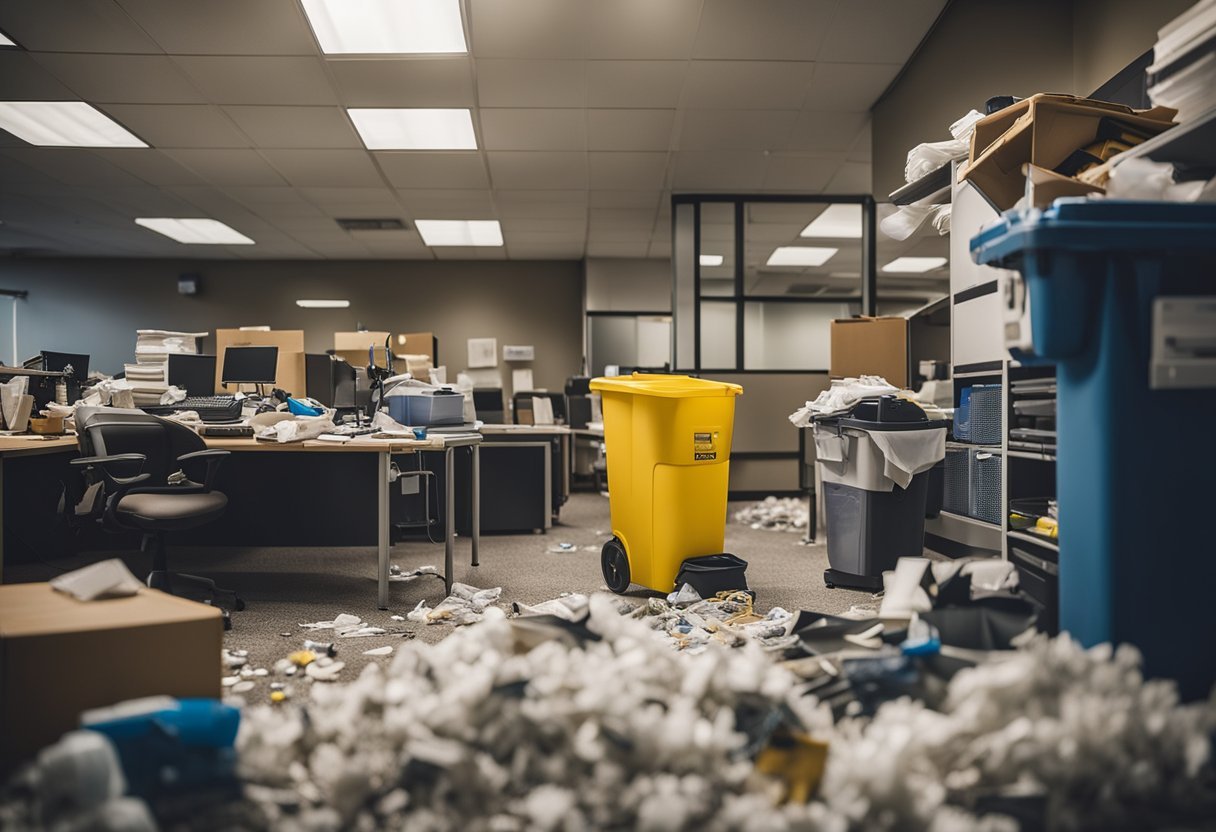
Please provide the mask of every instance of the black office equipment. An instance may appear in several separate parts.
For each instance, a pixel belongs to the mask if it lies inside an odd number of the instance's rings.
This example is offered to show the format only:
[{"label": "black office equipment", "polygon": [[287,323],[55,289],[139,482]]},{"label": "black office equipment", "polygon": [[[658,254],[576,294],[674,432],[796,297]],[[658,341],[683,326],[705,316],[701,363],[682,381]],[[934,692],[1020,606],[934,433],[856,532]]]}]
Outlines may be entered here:
[{"label": "black office equipment", "polygon": [[473,401],[477,419],[488,424],[501,424],[506,422],[505,413],[505,404],[502,388],[474,388],[473,393]]},{"label": "black office equipment", "polygon": [[534,424],[532,416],[532,398],[548,398],[552,404],[554,424],[565,424],[567,413],[564,393],[541,391],[525,391],[515,393],[513,397],[514,415],[515,424]]},{"label": "black office equipment", "polygon": [[216,355],[170,354],[167,358],[167,383],[186,391],[189,396],[208,396],[214,393],[215,385]]},{"label": "black office equipment", "polygon": [[[209,449],[193,430],[177,423],[138,411],[103,408],[80,408],[75,415],[82,458],[72,460],[72,465],[83,472],[83,478],[70,477],[66,485],[67,504],[75,506],[74,519],[95,521],[111,532],[138,531],[143,535],[142,550],[152,555],[152,569],[147,578],[148,586],[177,594],[189,588],[202,592],[208,601],[230,598],[236,611],[245,606],[234,591],[217,587],[211,579],[169,572],[165,544],[165,533],[192,530],[218,519],[227,508],[227,496],[212,489],[219,468],[229,451]],[[88,488],[100,484],[100,491]]]},{"label": "black office equipment", "polygon": [[278,346],[242,346],[225,348],[222,370],[222,384],[255,384],[262,385],[275,383],[278,354]]},{"label": "black office equipment", "polygon": [[90,357],[86,354],[77,354],[43,350],[40,355],[42,362],[40,369],[52,372],[63,372],[67,387],[68,404],[74,402],[81,398],[81,390],[88,378]]},{"label": "black office equipment", "polygon": [[171,405],[146,406],[140,409],[147,413],[159,416],[166,416],[182,411],[194,411],[204,423],[227,423],[241,420],[242,402],[232,395],[213,395],[211,396],[189,396],[185,399]]},{"label": "black office equipment", "polygon": [[305,354],[305,373],[306,395],[328,407],[345,410],[359,407],[356,392],[356,379],[358,372],[345,360],[329,354]]}]

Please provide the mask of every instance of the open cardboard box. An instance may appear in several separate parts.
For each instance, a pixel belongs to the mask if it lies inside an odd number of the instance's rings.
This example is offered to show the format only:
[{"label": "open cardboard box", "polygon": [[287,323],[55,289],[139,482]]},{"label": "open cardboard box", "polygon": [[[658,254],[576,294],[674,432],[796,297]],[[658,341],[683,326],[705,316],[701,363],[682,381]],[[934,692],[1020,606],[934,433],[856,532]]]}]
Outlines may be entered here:
[{"label": "open cardboard box", "polygon": [[830,325],[830,374],[832,378],[845,378],[872,375],[881,376],[898,388],[906,388],[909,382],[908,321],[901,317],[857,317],[833,320]]},{"label": "open cardboard box", "polygon": [[1051,171],[1058,167],[1075,151],[1094,141],[1102,118],[1112,116],[1131,128],[1153,136],[1172,127],[1175,110],[1163,107],[1140,111],[1121,105],[1069,96],[1038,94],[988,116],[977,123],[973,135],[969,162],[960,175],[960,179],[971,181],[1000,211],[1011,209],[1026,190],[1024,166],[1028,164]]}]

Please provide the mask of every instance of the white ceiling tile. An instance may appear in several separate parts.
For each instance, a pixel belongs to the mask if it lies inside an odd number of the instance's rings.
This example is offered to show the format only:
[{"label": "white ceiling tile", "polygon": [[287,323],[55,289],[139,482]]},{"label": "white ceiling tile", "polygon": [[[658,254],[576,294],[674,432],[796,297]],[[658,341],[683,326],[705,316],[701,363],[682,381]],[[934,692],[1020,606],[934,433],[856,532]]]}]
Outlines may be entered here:
[{"label": "white ceiling tile", "polygon": [[683,191],[696,190],[714,191],[755,190],[761,187],[768,157],[762,152],[728,151],[682,151],[675,154],[675,164],[672,187]]},{"label": "white ceiling tile", "polygon": [[591,190],[589,196],[589,205],[593,208],[601,207],[612,208],[655,208],[663,196],[662,191],[652,190],[631,191],[627,190]]},{"label": "white ceiling tile", "polygon": [[399,204],[395,201],[388,203],[377,200],[364,203],[357,202],[336,204],[318,204],[319,209],[326,215],[335,219],[346,218],[393,218],[402,219],[405,215]]},{"label": "white ceiling tile", "polygon": [[771,190],[800,191],[804,193],[817,194],[824,190],[841,163],[839,159],[831,158],[813,157],[791,154],[774,154],[770,158],[763,182],[764,189]]},{"label": "white ceiling tile", "polygon": [[798,114],[796,123],[783,146],[785,150],[820,152],[847,152],[855,143],[863,130],[869,122],[869,113],[841,113],[810,111],[805,111]]},{"label": "white ceiling tile", "polygon": [[0,49],[0,96],[4,100],[69,100],[76,97],[69,88],[59,80],[45,67],[36,62],[30,54],[19,50],[9,49]]},{"label": "white ceiling tile", "polygon": [[224,192],[235,200],[244,204],[255,207],[265,206],[308,205],[300,190],[289,187],[259,186],[244,187],[240,186],[226,187]]},{"label": "white ceiling tile", "polygon": [[179,216],[189,216],[192,206],[185,200],[161,188],[144,186],[138,188],[110,187],[105,190],[104,198],[107,205],[124,215],[124,219],[129,223],[134,217]]},{"label": "white ceiling tile", "polygon": [[868,119],[866,125],[856,139],[848,154],[847,159],[849,161],[871,162],[872,156],[872,124]]},{"label": "white ceiling tile", "polygon": [[480,59],[476,60],[478,98],[482,107],[584,107],[587,99],[586,65],[583,61],[553,60]]},{"label": "white ceiling tile", "polygon": [[470,0],[471,50],[479,58],[579,58],[583,57],[588,3],[565,0]]},{"label": "white ceiling tile", "polygon": [[449,246],[433,248],[432,253],[437,260],[505,260],[507,256],[505,247],[497,247],[479,246],[475,247]]},{"label": "white ceiling tile", "polygon": [[670,239],[665,239],[661,240],[656,240],[652,241],[649,247],[647,257],[654,259],[670,259],[672,252],[672,248]]},{"label": "white ceiling tile", "polygon": [[76,53],[39,53],[35,59],[65,84],[80,98],[97,103],[132,103],[173,104],[206,103],[204,98],[191,82],[167,56],[149,55],[111,55]]},{"label": "white ceiling tile", "polygon": [[253,142],[255,146],[262,148],[318,148],[361,149],[362,145],[344,111],[338,107],[246,106],[228,106],[223,110]]},{"label": "white ceiling tile", "polygon": [[589,3],[590,17],[587,33],[587,57],[592,58],[619,59],[687,59],[691,53],[701,8],[701,0],[614,0],[610,2],[596,2]]},{"label": "white ceiling tile", "polygon": [[683,114],[678,143],[679,150],[772,150],[781,148],[786,144],[799,114],[789,110],[687,110]]},{"label": "white ceiling tile", "polygon": [[587,150],[587,118],[583,109],[510,109],[482,108],[479,112],[483,147],[488,150]]},{"label": "white ceiling tile", "polygon": [[732,0],[706,0],[693,52],[696,58],[785,60],[802,61],[815,59],[839,4],[834,0],[752,0],[742,3]]},{"label": "white ceiling tile", "polygon": [[233,55],[312,55],[317,53],[317,47],[304,17],[295,0],[205,0],[117,0],[127,13],[170,54]]},{"label": "white ceiling tile", "polygon": [[384,182],[365,150],[324,149],[276,149],[261,151],[262,157],[272,166],[292,185],[298,187],[376,187]]},{"label": "white ceiling tile", "polygon": [[22,164],[27,165],[66,185],[85,187],[140,187],[146,183],[115,165],[85,149],[29,147],[7,149],[4,153]]},{"label": "white ceiling tile", "polygon": [[466,57],[428,56],[406,59],[331,59],[326,62],[341,102],[349,107],[472,107],[475,103],[471,60]]},{"label": "white ceiling tile", "polygon": [[203,184],[200,178],[177,162],[160,151],[144,148],[124,148],[120,149],[99,149],[92,152],[97,155],[133,174],[150,185],[163,186]]},{"label": "white ceiling tile", "polygon": [[594,151],[666,151],[670,146],[675,110],[668,109],[587,109],[588,148]]},{"label": "white ceiling tile", "polygon": [[814,65],[808,62],[768,61],[715,61],[695,60],[691,64],[684,100],[686,107],[697,109],[800,109],[807,93]]},{"label": "white ceiling tile", "polygon": [[898,64],[828,63],[815,64],[815,69],[805,102],[805,109],[815,111],[837,111],[868,112],[877,99],[895,77],[902,67]]},{"label": "white ceiling tile", "polygon": [[[911,55],[931,26],[945,4],[944,0],[901,0],[897,4],[883,0],[849,0],[840,3],[818,57],[822,61],[893,63],[902,65]],[[883,25],[874,25],[880,19]]]},{"label": "white ceiling tile", "polygon": [[193,171],[212,184],[223,186],[283,185],[285,181],[255,151],[246,149],[180,149],[165,151],[170,157]]},{"label": "white ceiling tile", "polygon": [[656,152],[597,152],[590,154],[591,187],[598,190],[657,190],[664,187],[669,154]]},{"label": "white ceiling tile", "polygon": [[493,217],[496,213],[493,193],[487,189],[403,189],[397,191],[398,197],[410,215],[417,217],[443,219],[453,219],[483,217]]},{"label": "white ceiling tile", "polygon": [[307,242],[306,235],[313,234],[319,235],[327,234],[340,229],[336,224],[335,220],[320,213],[315,217],[296,217],[275,215],[258,211],[258,215],[270,222],[281,231],[294,237],[297,236]]},{"label": "white ceiling tile", "polygon": [[833,194],[869,194],[872,190],[871,165],[867,163],[851,162],[845,162],[840,166],[835,175],[828,184],[826,191]]},{"label": "white ceiling tile", "polygon": [[553,218],[506,218],[500,221],[504,234],[514,235],[519,234],[540,234],[570,238],[582,237],[586,230],[586,219],[579,217],[561,219]]},{"label": "white ceiling tile", "polygon": [[358,188],[344,187],[330,188],[322,187],[316,188],[308,187],[299,189],[302,196],[311,202],[321,207],[339,207],[346,205],[376,203],[385,206],[397,206],[397,201],[394,193],[387,188]]},{"label": "white ceiling tile", "polygon": [[100,107],[103,111],[153,147],[164,149],[187,148],[242,148],[250,146],[250,141],[232,122],[220,108],[208,105],[130,104],[111,104]]},{"label": "white ceiling tile", "polygon": [[337,104],[337,99],[326,76],[320,59],[306,57],[227,56],[185,56],[175,58],[178,65],[214,104],[246,104],[320,106]]},{"label": "white ceiling tile", "polygon": [[524,152],[490,151],[487,155],[492,181],[495,188],[532,189],[586,189],[588,182],[587,154],[579,152]]},{"label": "white ceiling tile", "polygon": [[162,52],[161,48],[111,0],[25,0],[21,2],[4,2],[0,28],[24,48],[30,51],[153,54]]},{"label": "white ceiling tile", "polygon": [[587,190],[495,190],[495,201],[499,216],[503,218],[568,220],[577,219],[584,221],[587,214]]},{"label": "white ceiling tile", "polygon": [[465,188],[482,189],[490,187],[484,161],[480,152],[446,152],[384,151],[372,154],[393,188],[421,189],[440,188]]},{"label": "white ceiling tile", "polygon": [[685,61],[643,61],[597,60],[588,62],[586,66],[587,90],[587,106],[607,108],[674,108],[679,104],[688,66]]}]

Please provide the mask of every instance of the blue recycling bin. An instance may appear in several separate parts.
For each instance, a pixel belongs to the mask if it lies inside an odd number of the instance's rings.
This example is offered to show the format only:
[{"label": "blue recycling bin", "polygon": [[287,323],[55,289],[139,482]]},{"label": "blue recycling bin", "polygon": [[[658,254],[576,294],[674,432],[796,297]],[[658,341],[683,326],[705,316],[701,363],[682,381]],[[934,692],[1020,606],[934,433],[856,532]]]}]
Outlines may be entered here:
[{"label": "blue recycling bin", "polygon": [[1216,620],[1204,597],[1216,583],[1216,429],[1216,389],[1202,387],[1154,389],[1150,382],[1154,304],[1159,298],[1200,296],[1199,307],[1216,300],[1216,205],[1067,198],[1042,211],[1010,212],[971,239],[975,262],[1021,271],[1029,291],[1034,352],[1057,363],[1057,492],[1060,513],[1059,626],[1086,644],[1129,642],[1142,649],[1147,675],[1176,678],[1184,698],[1206,697],[1216,679]]}]

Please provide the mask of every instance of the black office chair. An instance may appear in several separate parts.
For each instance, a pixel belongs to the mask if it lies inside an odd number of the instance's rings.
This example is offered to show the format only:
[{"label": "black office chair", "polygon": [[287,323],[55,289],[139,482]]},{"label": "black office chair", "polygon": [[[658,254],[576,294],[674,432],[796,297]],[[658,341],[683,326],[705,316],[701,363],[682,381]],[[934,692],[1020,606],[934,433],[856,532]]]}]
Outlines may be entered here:
[{"label": "black office chair", "polygon": [[[76,508],[68,514],[78,521],[92,519],[111,531],[140,531],[143,536],[141,550],[152,555],[152,569],[147,578],[147,586],[185,596],[187,587],[202,591],[208,604],[229,598],[233,609],[243,610],[245,604],[233,590],[218,587],[211,579],[169,572],[165,544],[165,533],[189,530],[208,524],[223,514],[228,502],[226,495],[212,489],[219,466],[229,451],[207,449],[199,435],[182,424],[134,410],[82,406],[76,410],[76,425],[82,457],[71,461],[84,475],[69,482],[65,504]],[[225,627],[230,626],[225,608]]]}]

